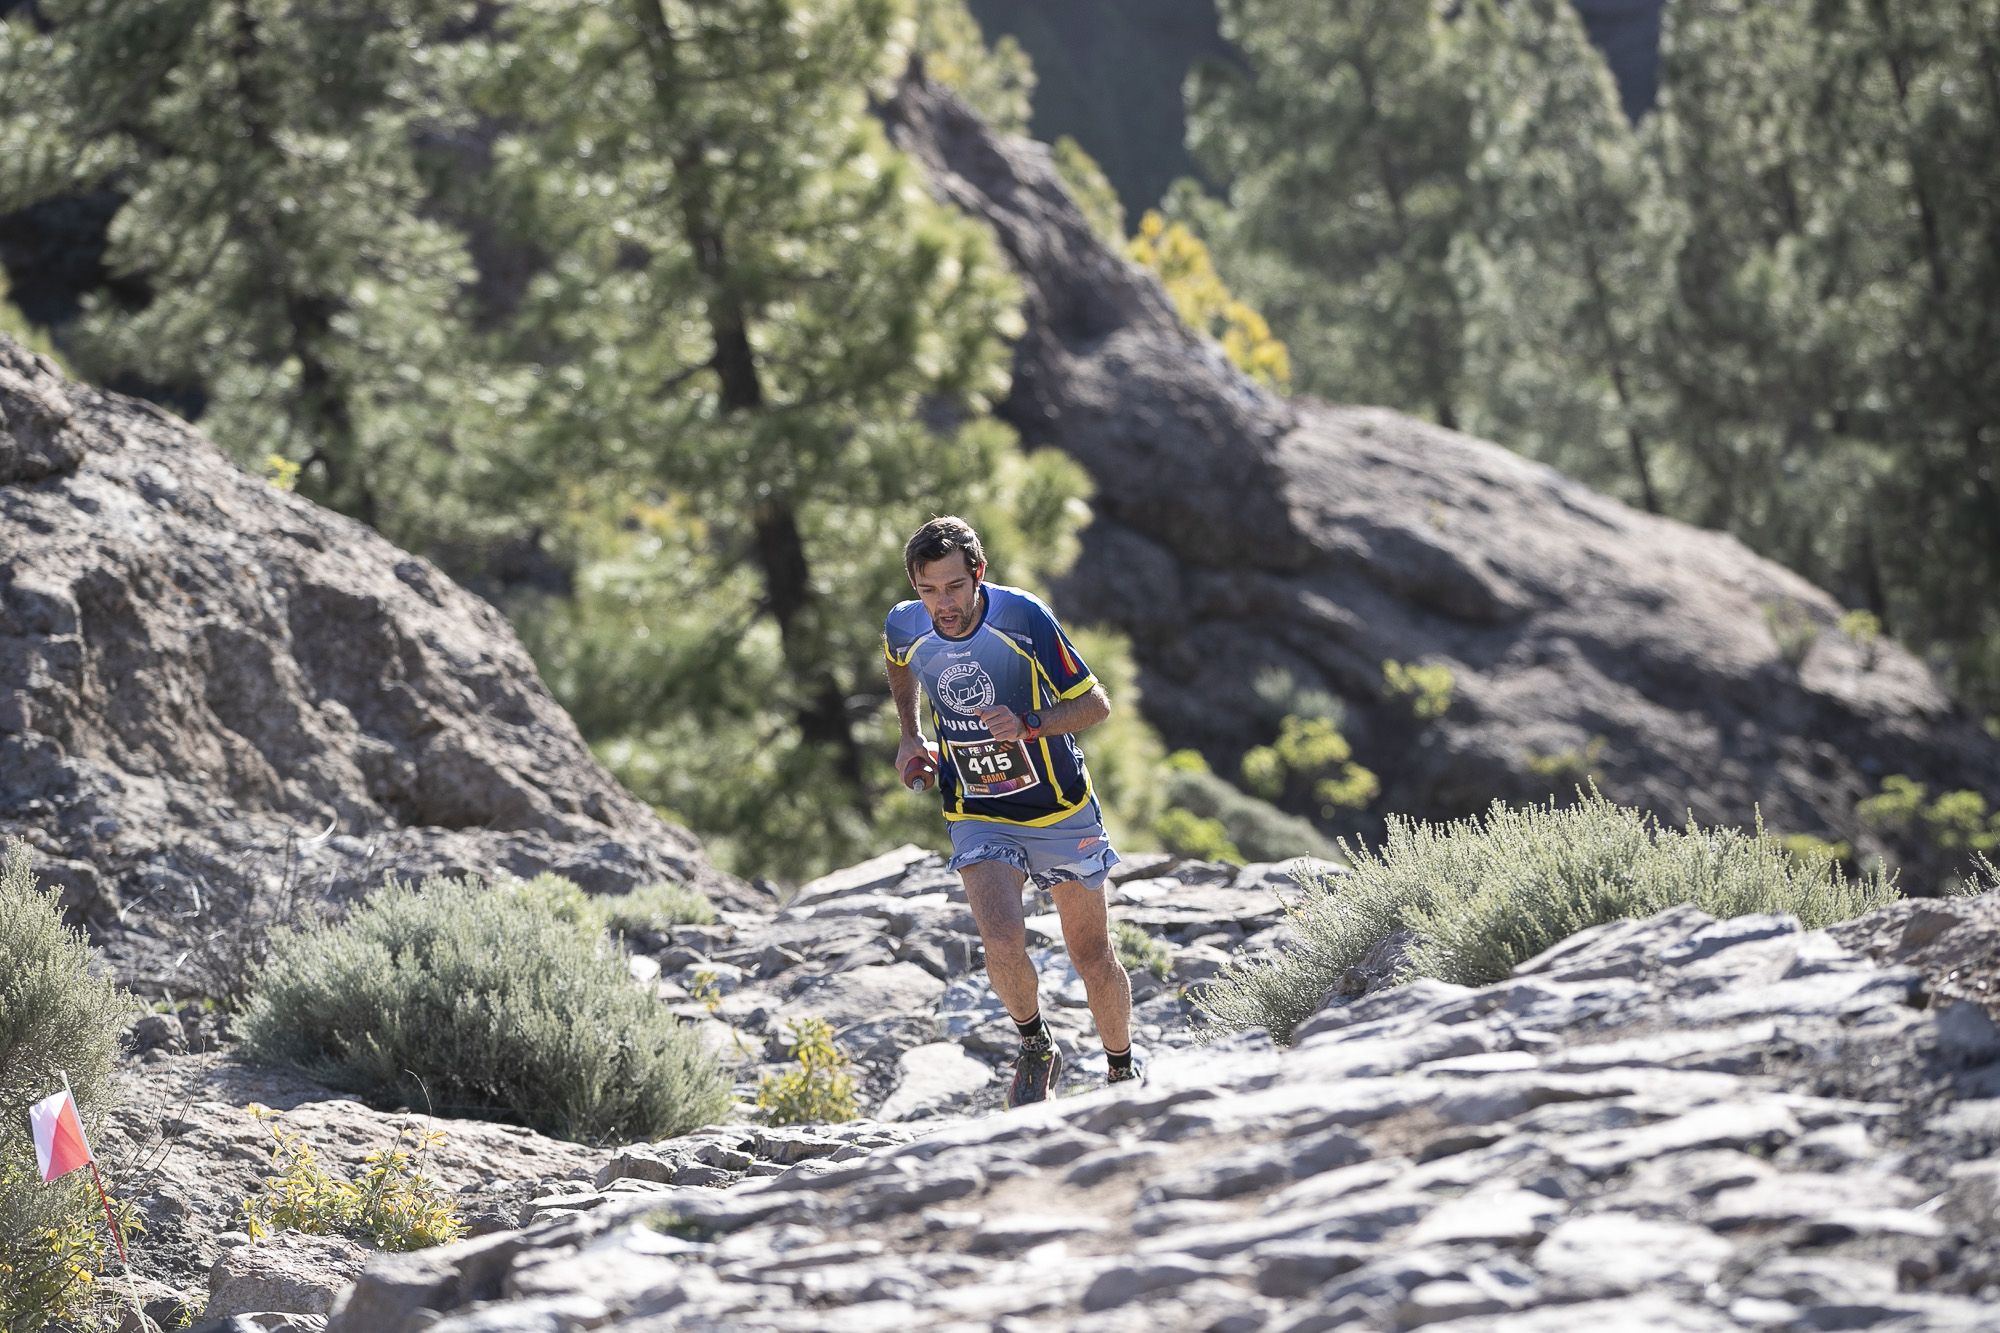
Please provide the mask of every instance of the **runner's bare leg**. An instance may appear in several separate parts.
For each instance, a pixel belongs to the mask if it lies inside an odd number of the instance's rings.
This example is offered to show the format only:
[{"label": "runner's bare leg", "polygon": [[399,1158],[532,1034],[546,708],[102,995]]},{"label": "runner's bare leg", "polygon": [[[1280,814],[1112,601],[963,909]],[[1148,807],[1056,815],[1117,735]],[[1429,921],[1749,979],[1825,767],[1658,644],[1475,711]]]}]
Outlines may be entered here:
[{"label": "runner's bare leg", "polygon": [[1129,976],[1118,959],[1109,937],[1108,915],[1104,891],[1088,889],[1075,880],[1054,885],[1052,895],[1060,916],[1064,939],[1071,962],[1085,983],[1089,1005],[1102,1042],[1108,1051],[1129,1049],[1132,1002]]},{"label": "runner's bare leg", "polygon": [[993,990],[1017,1024],[1039,1012],[1038,977],[1027,952],[1022,897],[1025,876],[1003,861],[984,861],[971,864],[960,871],[969,906],[979,930],[984,948],[986,970]]}]

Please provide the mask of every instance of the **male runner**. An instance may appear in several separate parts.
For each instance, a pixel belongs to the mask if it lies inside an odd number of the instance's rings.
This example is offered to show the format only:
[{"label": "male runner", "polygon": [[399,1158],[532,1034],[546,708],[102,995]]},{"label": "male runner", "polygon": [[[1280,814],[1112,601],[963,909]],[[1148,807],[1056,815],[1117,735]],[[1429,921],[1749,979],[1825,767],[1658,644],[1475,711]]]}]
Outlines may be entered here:
[{"label": "male runner", "polygon": [[902,730],[896,764],[899,774],[927,750],[917,719],[917,681],[928,695],[931,724],[941,748],[937,784],[954,851],[950,866],[959,873],[982,938],[989,981],[1019,1030],[1022,1045],[1006,1104],[1011,1107],[1047,1098],[1060,1078],[1064,1057],[1040,1013],[1037,975],[1026,949],[1022,895],[1025,883],[1048,888],[1058,909],[1066,948],[1083,981],[1114,1083],[1135,1078],[1130,1040],[1131,984],[1111,945],[1102,885],[1118,857],[1108,841],[1075,735],[1108,717],[1109,700],[1043,601],[1028,592],[982,581],[986,568],[978,536],[962,519],[944,516],[925,523],[905,546],[906,571],[920,600],[901,602],[888,613],[885,629],[887,674]]}]

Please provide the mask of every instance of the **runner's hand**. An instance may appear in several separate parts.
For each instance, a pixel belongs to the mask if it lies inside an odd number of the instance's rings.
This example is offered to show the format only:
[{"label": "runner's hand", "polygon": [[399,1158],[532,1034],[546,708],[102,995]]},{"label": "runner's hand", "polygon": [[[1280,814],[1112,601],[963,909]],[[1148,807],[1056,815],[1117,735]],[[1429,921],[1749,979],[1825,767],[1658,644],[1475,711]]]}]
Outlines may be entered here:
[{"label": "runner's hand", "polygon": [[1026,728],[1020,717],[1011,710],[1000,707],[990,707],[976,710],[978,717],[994,739],[1005,741],[1023,739],[1026,735]]},{"label": "runner's hand", "polygon": [[924,738],[920,735],[915,737],[905,737],[900,741],[895,763],[895,769],[899,779],[906,771],[911,760],[918,755],[926,752],[927,747]]}]

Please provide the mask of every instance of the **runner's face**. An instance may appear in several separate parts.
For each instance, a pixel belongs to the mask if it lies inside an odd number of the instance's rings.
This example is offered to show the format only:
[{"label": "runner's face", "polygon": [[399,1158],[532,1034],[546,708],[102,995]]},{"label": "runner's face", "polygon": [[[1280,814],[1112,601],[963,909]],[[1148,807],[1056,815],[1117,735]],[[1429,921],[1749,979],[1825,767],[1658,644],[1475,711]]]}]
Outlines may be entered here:
[{"label": "runner's face", "polygon": [[978,582],[984,571],[984,564],[969,570],[963,554],[953,553],[936,561],[917,565],[912,583],[938,630],[948,636],[965,635],[977,617]]}]

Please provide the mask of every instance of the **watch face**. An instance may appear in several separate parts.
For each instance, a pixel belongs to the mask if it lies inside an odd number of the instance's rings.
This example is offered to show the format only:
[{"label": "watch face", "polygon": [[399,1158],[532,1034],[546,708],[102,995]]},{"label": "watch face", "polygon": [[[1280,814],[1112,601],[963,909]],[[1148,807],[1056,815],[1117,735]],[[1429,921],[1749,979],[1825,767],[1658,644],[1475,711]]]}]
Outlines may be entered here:
[{"label": "watch face", "polygon": [[1031,729],[1039,729],[1042,724],[1042,718],[1038,712],[1030,711],[1023,715],[1024,724]]}]

